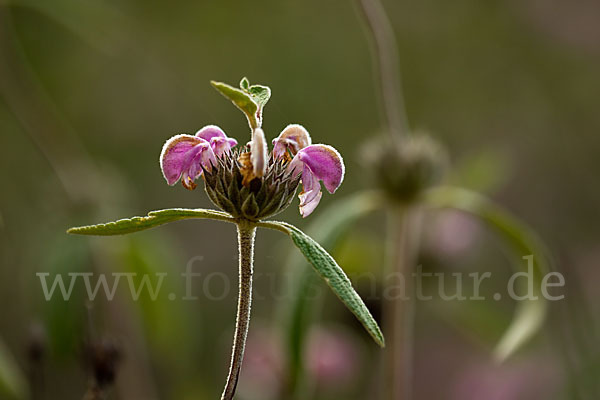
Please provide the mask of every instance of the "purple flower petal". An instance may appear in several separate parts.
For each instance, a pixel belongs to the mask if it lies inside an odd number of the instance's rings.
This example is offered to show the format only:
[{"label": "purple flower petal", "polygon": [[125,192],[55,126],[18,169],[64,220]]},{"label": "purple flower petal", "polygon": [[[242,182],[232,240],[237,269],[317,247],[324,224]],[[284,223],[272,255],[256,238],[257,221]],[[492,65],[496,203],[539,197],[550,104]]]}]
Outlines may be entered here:
[{"label": "purple flower petal", "polygon": [[216,157],[220,156],[224,153],[228,151],[233,147],[237,145],[237,140],[232,138],[228,138],[222,129],[217,126],[213,125],[207,125],[198,131],[195,136],[203,139],[209,142],[214,153]]},{"label": "purple flower petal", "polygon": [[294,175],[302,174],[302,179],[303,191],[299,194],[300,202],[300,212],[303,217],[307,216],[315,209],[319,202],[322,194],[319,181],[323,181],[326,188],[330,193],[334,193],[343,181],[345,169],[342,157],[333,147],[320,144],[315,145],[311,145],[300,150],[298,152],[291,162],[288,168],[293,171]]},{"label": "purple flower petal", "polygon": [[203,139],[207,141],[208,142],[210,142],[213,137],[218,137],[225,138],[227,137],[223,130],[217,126],[213,125],[207,125],[199,130],[195,135],[195,136]]},{"label": "purple flower petal", "polygon": [[199,137],[183,134],[172,137],[168,140],[163,147],[160,158],[161,169],[166,180],[169,185],[174,185],[181,178],[184,186],[189,189],[195,188],[194,180],[202,174],[202,167],[210,169],[212,165],[216,163],[216,159],[209,142]]},{"label": "purple flower petal", "polygon": [[319,203],[322,196],[321,188],[319,183],[319,179],[315,176],[307,166],[304,166],[302,176],[303,191],[299,195],[300,203],[299,207],[301,215],[305,217],[311,214]]},{"label": "purple flower petal", "polygon": [[290,124],[283,130],[277,138],[273,140],[273,156],[276,158],[289,157],[288,150],[294,156],[303,148],[308,147],[311,143],[311,138],[307,130],[303,126],[296,124]]},{"label": "purple flower petal", "polygon": [[308,167],[315,176],[320,180],[322,180],[326,188],[330,193],[334,193],[341,184],[344,178],[345,168],[341,155],[331,146],[320,144],[311,145],[299,151],[292,161],[291,166],[297,165],[300,162]]},{"label": "purple flower petal", "polygon": [[213,151],[216,157],[220,157],[223,154],[229,151],[233,146],[237,145],[237,141],[233,138],[229,138],[213,137],[210,142]]},{"label": "purple flower petal", "polygon": [[301,204],[299,208],[301,216],[304,218],[308,216],[312,213],[319,203],[322,196],[322,192],[318,191],[316,196],[314,197],[308,202],[304,204]]}]

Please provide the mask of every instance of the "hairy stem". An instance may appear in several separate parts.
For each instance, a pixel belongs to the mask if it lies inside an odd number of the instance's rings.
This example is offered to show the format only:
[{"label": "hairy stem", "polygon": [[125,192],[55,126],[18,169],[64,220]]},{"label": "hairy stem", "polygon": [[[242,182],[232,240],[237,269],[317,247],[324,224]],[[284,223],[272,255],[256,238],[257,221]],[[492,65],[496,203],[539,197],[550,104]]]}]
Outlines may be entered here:
[{"label": "hairy stem", "polygon": [[384,355],[383,394],[383,400],[408,400],[412,398],[412,357],[415,303],[415,295],[412,283],[412,275],[416,261],[419,245],[418,241],[420,228],[420,211],[416,208],[390,209],[387,258],[388,262],[386,273],[403,277],[405,290],[404,296],[400,298],[389,299],[384,302],[383,317],[384,329],[388,348]]},{"label": "hairy stem", "polygon": [[382,5],[379,0],[358,0],[359,7],[372,39],[372,49],[378,70],[377,75],[381,92],[383,108],[392,140],[397,140],[408,132],[408,124],[401,87],[398,50],[393,29]]},{"label": "hairy stem", "polygon": [[254,243],[255,238],[256,226],[243,221],[237,223],[239,251],[239,291],[237,315],[230,369],[227,380],[221,399],[224,400],[231,400],[234,396],[243,360],[245,346],[249,324],[252,298],[252,286]]}]

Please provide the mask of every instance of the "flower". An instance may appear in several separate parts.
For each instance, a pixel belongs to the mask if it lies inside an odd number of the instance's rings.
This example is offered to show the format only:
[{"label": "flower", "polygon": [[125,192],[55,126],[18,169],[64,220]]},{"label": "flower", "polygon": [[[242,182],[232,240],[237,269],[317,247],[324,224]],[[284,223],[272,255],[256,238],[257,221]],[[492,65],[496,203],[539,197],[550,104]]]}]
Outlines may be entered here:
[{"label": "flower", "polygon": [[180,178],[184,187],[191,190],[196,187],[195,180],[203,174],[206,191],[213,203],[236,218],[245,218],[251,220],[262,219],[280,212],[287,208],[301,179],[303,190],[299,195],[300,201],[300,212],[303,217],[310,215],[319,203],[322,196],[320,181],[329,192],[334,193],[343,181],[345,168],[342,157],[333,147],[322,144],[312,144],[308,131],[300,125],[292,124],[287,126],[273,142],[273,152],[269,156],[267,144],[263,130],[259,128],[254,128],[251,142],[244,148],[231,151],[238,144],[235,139],[228,138],[221,129],[213,125],[205,126],[193,136],[184,134],[174,136],[165,143],[160,158],[161,168],[168,185],[174,185]]},{"label": "flower", "polygon": [[311,145],[311,139],[307,130],[300,125],[293,124],[287,126],[273,142],[274,147],[273,152],[274,157],[291,161],[288,168],[296,175],[302,174],[303,191],[299,194],[300,202],[300,212],[303,217],[310,215],[319,203],[322,196],[320,181],[322,181],[329,192],[333,194],[341,184],[344,178],[345,168],[341,155],[331,146],[320,144]]},{"label": "flower", "polygon": [[299,194],[300,202],[300,212],[303,217],[310,215],[314,210],[318,204],[322,196],[321,187],[319,182],[322,181],[329,193],[333,194],[341,184],[343,180],[345,172],[345,167],[341,156],[332,146],[321,144],[317,144],[308,146],[300,150],[294,157],[290,163],[289,169],[295,174],[302,174],[303,191]]},{"label": "flower", "polygon": [[160,157],[160,163],[163,174],[168,184],[172,186],[180,179],[184,187],[191,190],[196,187],[195,181],[202,173],[203,168],[209,170],[216,164],[216,158],[227,152],[238,143],[236,139],[228,138],[225,134],[219,127],[212,125],[208,125],[199,130],[195,136],[184,134],[177,135],[170,138],[164,145]]},{"label": "flower", "polygon": [[301,149],[310,145],[311,145],[311,139],[309,134],[303,126],[296,124],[290,124],[282,131],[278,138],[273,140],[273,156],[276,158],[284,158],[288,160],[292,159],[289,154],[295,155]]}]

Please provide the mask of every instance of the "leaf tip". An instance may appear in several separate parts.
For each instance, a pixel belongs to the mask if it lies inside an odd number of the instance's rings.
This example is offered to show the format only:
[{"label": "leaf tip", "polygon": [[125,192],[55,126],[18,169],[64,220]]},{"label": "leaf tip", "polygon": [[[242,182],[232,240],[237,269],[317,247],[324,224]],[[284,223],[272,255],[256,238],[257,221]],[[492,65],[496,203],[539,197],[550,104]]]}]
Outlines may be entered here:
[{"label": "leaf tip", "polygon": [[68,228],[66,231],[67,234],[79,234],[81,227],[70,227],[72,228]]}]

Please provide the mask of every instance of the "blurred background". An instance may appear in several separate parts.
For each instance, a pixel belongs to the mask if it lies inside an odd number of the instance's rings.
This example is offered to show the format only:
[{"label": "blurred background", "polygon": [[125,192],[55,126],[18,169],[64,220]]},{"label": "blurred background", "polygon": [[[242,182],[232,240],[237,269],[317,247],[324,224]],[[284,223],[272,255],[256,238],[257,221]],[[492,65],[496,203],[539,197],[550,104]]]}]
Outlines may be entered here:
[{"label": "blurred background", "polygon": [[[4,0],[0,2],[0,377],[0,398],[77,399],[83,396],[91,374],[86,340],[118,348],[117,379],[109,399],[218,399],[226,375],[235,316],[237,271],[235,232],[232,226],[213,221],[186,221],[126,237],[92,238],[66,236],[69,226],[108,221],[161,208],[212,206],[201,187],[194,192],[166,186],[157,162],[162,144],[175,133],[193,133],[206,124],[217,124],[243,144],[250,138],[245,118],[208,84],[212,78],[236,85],[242,76],[273,89],[262,127],[272,139],[289,123],[302,123],[317,142],[332,144],[346,160],[346,180],[335,196],[325,195],[312,217],[302,221],[294,205],[278,217],[305,228],[341,199],[369,186],[372,180],[361,158],[361,148],[380,132],[383,121],[367,33],[353,2],[328,0],[240,2],[100,0]],[[512,318],[513,302],[418,302],[415,332],[414,399],[598,399],[600,375],[599,307],[600,259],[598,212],[600,189],[595,180],[600,170],[600,3],[594,0],[384,1],[385,6],[398,39],[404,94],[411,127],[428,132],[448,148],[453,168],[449,180],[489,195],[531,226],[546,243],[566,279],[565,300],[552,303],[544,329],[506,363],[496,364],[489,353]],[[256,247],[256,293],[246,359],[238,390],[238,399],[284,399],[289,347],[284,337],[290,299],[288,253],[295,251],[279,233],[259,230]],[[303,357],[312,399],[373,399],[378,392],[381,351],[348,312],[321,283],[314,286],[315,313]],[[456,212],[428,215],[420,257],[424,269],[434,272],[493,271],[497,287],[512,273],[501,247],[478,222]],[[168,273],[161,293],[186,293],[180,276],[190,261],[202,276],[193,280],[194,301],[142,298],[134,302],[124,286],[111,301],[85,302],[83,286],[76,286],[71,301],[45,301],[37,273],[102,272]],[[353,279],[375,316],[379,318],[380,267],[383,259],[383,213],[363,221],[331,251]]]}]

